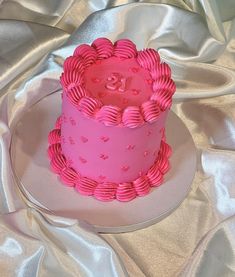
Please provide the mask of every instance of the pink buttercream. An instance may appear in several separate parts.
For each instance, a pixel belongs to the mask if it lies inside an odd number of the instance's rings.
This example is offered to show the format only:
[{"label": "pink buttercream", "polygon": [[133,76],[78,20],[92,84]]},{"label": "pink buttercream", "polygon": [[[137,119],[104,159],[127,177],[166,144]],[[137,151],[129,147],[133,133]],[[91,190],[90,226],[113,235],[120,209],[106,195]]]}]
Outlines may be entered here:
[{"label": "pink buttercream", "polygon": [[121,110],[119,107],[113,106],[103,106],[96,114],[96,119],[100,122],[104,123],[107,126],[113,126],[118,125],[121,121]]},{"label": "pink buttercream", "polygon": [[152,69],[151,67],[150,74],[153,80],[156,80],[162,77],[166,77],[170,78],[171,76],[171,70],[169,66],[165,63],[157,63]]},{"label": "pink buttercream", "polygon": [[68,167],[66,168],[61,172],[60,177],[64,184],[68,186],[74,187],[79,177],[79,174],[72,168]]},{"label": "pink buttercream", "polygon": [[82,112],[84,115],[92,117],[93,116],[94,116],[97,111],[101,108],[102,104],[102,102],[97,99],[96,99],[89,97],[84,97],[80,100],[79,104],[79,108]]},{"label": "pink buttercream", "polygon": [[56,154],[58,155],[54,156],[53,157],[51,160],[51,168],[52,168],[54,172],[59,174],[62,170],[66,168],[66,159],[63,154]]},{"label": "pink buttercream", "polygon": [[91,46],[96,50],[97,54],[97,58],[100,59],[106,59],[112,56],[114,51],[114,48],[112,43],[109,39],[105,38],[98,38],[93,42]]},{"label": "pink buttercream", "polygon": [[63,65],[64,71],[67,71],[76,70],[80,72],[83,72],[85,68],[84,62],[82,57],[79,57],[71,56],[67,58],[66,58]]},{"label": "pink buttercream", "polygon": [[159,159],[159,165],[158,163],[159,167],[159,171],[160,170],[162,174],[164,174],[170,169],[170,165],[169,160],[165,157],[161,156],[161,159]]},{"label": "pink buttercream", "polygon": [[147,49],[139,51],[138,52],[137,60],[140,65],[144,68],[148,70],[150,70],[154,68],[159,62],[160,64],[160,57],[158,53],[158,52],[153,49],[149,48],[150,49]]},{"label": "pink buttercream", "polygon": [[61,124],[62,120],[61,116],[59,116],[56,121],[55,126],[56,129],[60,129],[61,128]]},{"label": "pink buttercream", "polygon": [[130,58],[136,57],[137,53],[137,50],[135,44],[131,41],[127,39],[121,39],[117,41],[116,41],[114,45],[114,56],[125,59]]},{"label": "pink buttercream", "polygon": [[49,144],[53,144],[58,143],[61,141],[61,133],[60,129],[55,129],[51,131],[48,136],[48,140]]},{"label": "pink buttercream", "polygon": [[97,182],[89,178],[83,177],[81,177],[78,182],[77,182],[75,187],[77,191],[84,195],[93,195],[94,193],[95,187],[97,186]]},{"label": "pink buttercream", "polygon": [[168,77],[163,77],[153,82],[153,91],[157,93],[164,93],[165,91],[169,91],[171,94],[172,96],[175,91],[176,87],[174,82],[173,81],[173,80]]},{"label": "pink buttercream", "polygon": [[159,79],[153,83],[153,89],[155,93],[151,96],[151,100],[153,100],[157,102],[163,111],[164,110],[168,109],[171,107],[172,101],[172,96],[174,93],[176,89],[175,83],[169,78],[161,78]]},{"label": "pink buttercream", "polygon": [[65,91],[69,90],[77,86],[81,85],[84,81],[82,77],[82,73],[81,73],[77,71],[69,70],[71,71],[64,71],[61,76],[60,80],[63,88],[64,88]]},{"label": "pink buttercream", "polygon": [[131,128],[136,128],[137,126],[141,126],[144,122],[144,120],[141,114],[140,108],[136,106],[130,106],[126,108],[123,113],[123,118],[122,116],[124,126]]},{"label": "pink buttercream", "polygon": [[146,176],[140,176],[139,178],[134,181],[133,182],[134,186],[138,196],[143,196],[147,195],[150,191],[150,188],[148,178],[147,180]]},{"label": "pink buttercream", "polygon": [[156,102],[151,100],[142,104],[142,109],[144,120],[148,122],[152,122],[157,121],[155,120],[159,117],[160,111],[160,110]]},{"label": "pink buttercream", "polygon": [[85,195],[92,195],[99,200],[108,201],[115,199],[119,201],[130,201],[136,197],[148,194],[152,186],[159,186],[163,180],[163,176],[169,168],[169,163],[168,159],[171,152],[170,148],[164,141],[164,128],[167,111],[170,107],[175,87],[174,82],[170,79],[171,75],[169,67],[164,63],[160,63],[160,57],[154,49],[148,49],[137,52],[136,47],[130,40],[124,39],[117,41],[114,45],[107,39],[101,38],[94,41],[92,46],[81,44],[74,52],[74,56],[66,59],[64,63],[64,72],[61,76],[61,83],[64,91],[63,96],[63,117],[57,121],[56,128],[48,136],[49,145],[48,154],[51,159],[51,166],[54,171],[59,174],[62,181],[69,186],[74,186],[77,191]]},{"label": "pink buttercream", "polygon": [[[50,145],[47,152],[48,152],[48,157],[49,155],[50,159],[53,159],[51,158],[57,154],[60,154],[62,150],[61,145],[60,143],[54,143]],[[49,142],[50,144],[50,141]]]},{"label": "pink buttercream", "polygon": [[76,48],[74,52],[74,56],[78,57],[82,57],[85,67],[87,67],[94,63],[97,58],[97,54],[94,48],[89,45],[85,44],[82,44]]},{"label": "pink buttercream", "polygon": [[67,94],[69,98],[74,105],[78,105],[80,100],[87,95],[88,97],[87,92],[82,86],[76,86],[78,87],[73,87],[73,88],[69,90]]},{"label": "pink buttercream", "polygon": [[170,157],[172,153],[172,149],[171,148],[167,143],[162,140],[159,153],[161,156],[169,158]]},{"label": "pink buttercream", "polygon": [[125,202],[133,200],[137,195],[132,183],[120,183],[118,187],[116,193],[116,199],[122,202]]},{"label": "pink buttercream", "polygon": [[111,201],[116,198],[116,193],[117,187],[118,185],[114,183],[106,182],[108,183],[102,183],[98,184],[94,191],[94,197],[99,200],[104,201]]},{"label": "pink buttercream", "polygon": [[49,146],[48,151],[49,155],[51,159],[51,166],[54,171],[59,174],[61,179],[66,185],[71,187],[75,186],[77,191],[84,195],[93,195],[97,199],[103,201],[111,201],[116,198],[117,200],[125,202],[133,199],[137,196],[143,196],[149,193],[151,186],[159,186],[163,180],[163,176],[169,168],[168,158],[171,152],[171,148],[162,140],[160,150],[157,158],[153,166],[149,170],[146,175],[142,175],[132,182],[121,183],[119,184],[107,182],[98,182],[90,178],[79,176],[81,175],[72,168],[67,166],[66,158],[61,154],[61,150],[60,143],[53,143]]},{"label": "pink buttercream", "polygon": [[156,163],[150,168],[150,169],[147,174],[147,176],[152,187],[153,186],[160,186],[162,184],[163,180],[163,175],[159,169]]}]

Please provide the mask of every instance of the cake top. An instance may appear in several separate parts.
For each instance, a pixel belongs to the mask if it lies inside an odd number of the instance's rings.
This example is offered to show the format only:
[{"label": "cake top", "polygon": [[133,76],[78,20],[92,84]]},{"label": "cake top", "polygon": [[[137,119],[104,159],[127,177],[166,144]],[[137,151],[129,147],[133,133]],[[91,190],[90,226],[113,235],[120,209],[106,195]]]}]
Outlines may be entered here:
[{"label": "cake top", "polygon": [[134,43],[127,39],[118,40],[114,44],[106,38],[98,38],[91,45],[83,44],[77,47],[74,52],[73,56],[67,58],[64,63],[64,71],[61,76],[61,82],[64,93],[66,93],[72,103],[86,116],[99,121],[108,126],[120,125],[132,128],[138,127],[146,122],[152,122],[156,121],[160,113],[170,108],[172,101],[172,97],[175,91],[175,85],[171,78],[171,71],[169,67],[166,63],[161,63],[158,52],[150,48],[139,51],[138,52]]}]

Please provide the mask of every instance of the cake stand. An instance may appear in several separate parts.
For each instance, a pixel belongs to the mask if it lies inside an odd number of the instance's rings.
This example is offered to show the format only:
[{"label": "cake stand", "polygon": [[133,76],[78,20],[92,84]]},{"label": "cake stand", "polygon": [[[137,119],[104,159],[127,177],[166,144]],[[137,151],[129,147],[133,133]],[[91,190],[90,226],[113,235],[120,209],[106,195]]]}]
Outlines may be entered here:
[{"label": "cake stand", "polygon": [[131,201],[126,203],[115,200],[111,202],[101,202],[91,197],[83,196],[76,192],[73,188],[64,186],[59,179],[57,175],[50,170],[49,160],[47,156],[47,148],[48,146],[47,137],[61,111],[61,97],[60,93],[54,93],[44,98],[27,110],[17,124],[13,133],[11,148],[11,157],[13,170],[20,190],[26,201],[31,206],[44,212],[56,215],[85,221],[93,225],[98,232],[109,233],[116,233],[132,231],[146,227],[160,221],[176,209],[185,198],[190,190],[191,185],[196,169],[196,149],[192,138],[188,130],[179,117],[172,112],[169,113],[166,128],[167,141],[172,147],[173,153],[170,159],[171,168],[165,176],[163,185],[157,188],[153,188],[150,194],[144,197],[139,197]]}]

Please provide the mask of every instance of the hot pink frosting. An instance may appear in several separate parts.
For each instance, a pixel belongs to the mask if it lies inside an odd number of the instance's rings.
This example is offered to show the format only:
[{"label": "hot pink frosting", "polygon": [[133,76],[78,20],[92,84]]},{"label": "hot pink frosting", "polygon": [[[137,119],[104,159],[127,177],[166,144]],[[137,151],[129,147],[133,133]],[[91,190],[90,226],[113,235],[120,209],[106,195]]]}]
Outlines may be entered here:
[{"label": "hot pink frosting", "polygon": [[125,58],[124,59],[136,57],[137,53],[137,50],[135,44],[131,41],[127,39],[121,39],[117,41],[116,41],[114,45],[114,56],[121,58]]},{"label": "hot pink frosting", "polygon": [[172,152],[171,147],[166,143],[164,138],[165,132],[163,132],[163,140],[161,141],[161,145],[160,149],[159,154],[163,157],[169,158],[171,156]]},{"label": "hot pink frosting", "polygon": [[68,186],[73,187],[75,186],[75,184],[79,178],[79,174],[72,168],[68,167],[66,167],[66,169],[61,171],[60,176],[60,177],[64,184]]},{"label": "hot pink frosting", "polygon": [[61,133],[60,129],[55,129],[51,131],[48,136],[48,140],[50,144],[60,143],[61,139]]},{"label": "hot pink frosting", "polygon": [[48,155],[50,158],[50,159],[57,154],[60,154],[62,151],[61,144],[59,143],[55,143],[51,140],[49,140],[50,146],[48,148]]},{"label": "hot pink frosting", "polygon": [[134,181],[133,182],[136,192],[138,196],[143,196],[147,195],[150,191],[149,181],[147,177],[145,176],[140,176],[139,178]]},{"label": "hot pink frosting", "polygon": [[85,66],[85,67],[89,66],[94,63],[97,57],[97,54],[94,48],[89,45],[85,44],[82,44],[76,48],[74,52],[74,56],[78,57],[82,57],[83,58],[83,62]]},{"label": "hot pink frosting", "polygon": [[116,199],[123,202],[130,201],[134,199],[137,195],[137,194],[132,183],[120,183],[118,187],[116,193]]},{"label": "hot pink frosting", "polygon": [[97,185],[97,182],[89,178],[83,177],[81,177],[78,182],[77,182],[75,187],[78,192],[84,195],[93,195],[94,193],[94,191]]},{"label": "hot pink frosting", "polygon": [[89,116],[94,116],[95,113],[101,108],[102,104],[98,99],[96,99],[89,97],[84,97],[80,100],[79,104],[79,108],[83,113],[84,115]]},{"label": "hot pink frosting", "polygon": [[136,106],[130,106],[126,108],[123,113],[123,122],[124,126],[131,128],[135,128],[139,126],[144,123],[144,120],[142,115],[141,112],[140,108]]},{"label": "hot pink frosting", "polygon": [[82,85],[83,81],[84,81],[82,77],[82,73],[81,73],[77,71],[71,70],[69,71],[64,71],[61,76],[60,80],[63,87],[65,91],[67,91],[77,86]]},{"label": "hot pink frosting", "polygon": [[121,110],[119,107],[113,106],[103,106],[96,114],[96,119],[100,122],[104,123],[107,126],[113,126],[118,125],[121,121]]},{"label": "hot pink frosting", "polygon": [[83,87],[79,86],[78,87],[74,87],[69,90],[67,94],[71,102],[75,105],[79,105],[79,102],[83,97],[88,96],[86,91]]},{"label": "hot pink frosting", "polygon": [[100,59],[106,59],[112,56],[114,51],[114,48],[112,43],[109,39],[105,38],[98,38],[93,42],[91,46],[96,50],[97,54],[97,58]]},{"label": "hot pink frosting", "polygon": [[76,70],[80,72],[84,72],[85,66],[83,60],[83,58],[81,57],[71,56],[67,58],[66,57],[66,61],[65,59],[63,66],[65,72],[66,71]]},{"label": "hot pink frosting", "polygon": [[108,201],[115,199],[122,201],[129,201],[138,196],[144,196],[150,192],[151,187],[158,186],[163,183],[163,176],[169,169],[169,157],[171,152],[170,148],[164,141],[165,137],[164,128],[166,117],[172,101],[172,96],[175,91],[175,85],[171,78],[170,68],[164,63],[160,63],[159,54],[153,49],[148,49],[137,51],[135,44],[127,39],[118,40],[114,44],[106,38],[98,38],[90,45],[83,44],[76,48],[73,56],[66,59],[64,63],[64,71],[61,76],[61,82],[63,89],[63,108],[62,116],[56,121],[56,129],[50,132],[48,139],[49,143],[48,154],[51,160],[51,167],[60,177],[63,182],[69,186],[74,187],[81,194],[94,196],[97,200]]},{"label": "hot pink frosting", "polygon": [[[60,175],[61,180],[68,186],[73,187],[80,193],[84,195],[92,195],[97,199],[103,201],[111,201],[115,199],[122,202],[132,201],[131,200],[138,196],[144,196],[150,192],[151,187],[156,187],[162,184],[163,180],[163,175],[168,171],[169,167],[169,163],[168,158],[171,153],[171,149],[169,145],[163,141],[161,143],[161,147],[159,153],[153,166],[149,170],[146,175],[142,175],[136,179],[132,182],[117,183],[109,182],[104,182],[102,181],[98,182],[90,178],[81,176],[82,175],[67,164],[69,164],[63,154],[61,154],[61,147],[60,143],[55,143],[51,140],[49,135],[48,139],[49,143],[48,154],[51,159],[51,166],[54,172]],[[54,129],[54,130],[49,133],[53,134],[61,130]]]},{"label": "hot pink frosting", "polygon": [[[174,83],[170,78],[171,73],[169,67],[164,63],[160,63],[160,58],[158,53],[153,49],[146,49],[141,51],[137,51],[135,44],[127,39],[121,39],[117,41],[113,45],[111,41],[106,38],[98,38],[93,42],[91,46],[84,44],[78,46],[74,52],[74,56],[67,58],[64,63],[64,72],[61,76],[61,83],[65,91],[69,93],[68,95],[72,103],[88,117],[95,118],[100,122],[107,126],[123,125],[130,128],[134,128],[142,125],[144,121],[151,123],[157,119],[160,110],[149,100],[154,100],[156,104],[164,111],[170,108],[175,87]],[[112,60],[113,56],[119,58],[124,62],[124,60],[131,60],[124,66],[131,65],[129,69],[131,77],[126,78],[122,77],[123,70],[119,73],[112,73],[100,91],[98,87],[101,82],[105,82],[99,77],[89,77],[94,72],[89,70],[89,75],[82,75],[86,71],[85,67],[89,67],[94,64],[96,66],[95,73],[99,72],[98,63],[96,63],[96,59],[110,61],[110,70],[112,70],[114,64],[119,64],[118,60]],[[135,74],[139,74],[140,70],[137,65],[149,71],[149,77],[145,81],[147,86],[152,86],[152,93],[146,101],[143,101],[143,92],[149,89],[142,83],[133,87]],[[119,99],[119,106],[113,105],[104,105],[103,102],[108,100]],[[89,92],[84,83],[87,83],[87,79],[91,79],[94,84]],[[117,98],[110,95],[110,91],[115,91],[118,90]],[[128,104],[138,101],[143,102],[142,106]],[[98,91],[97,95],[93,96],[93,91]],[[133,59],[139,62],[134,66]],[[141,71],[143,77],[145,73]],[[130,105],[134,107],[129,109]],[[127,98],[125,100],[124,94]]]},{"label": "hot pink frosting", "polygon": [[150,169],[147,174],[148,179],[152,187],[153,186],[158,186],[162,184],[163,180],[163,176],[160,170],[159,169],[157,164],[155,163]]},{"label": "hot pink frosting", "polygon": [[142,110],[145,121],[149,122],[153,122],[156,121],[160,113],[160,110],[156,102],[152,100],[151,100],[142,104]]},{"label": "hot pink frosting", "polygon": [[153,67],[151,68],[150,73],[151,76],[153,80],[156,80],[162,77],[165,77],[170,78],[171,76],[171,70],[169,66],[165,63],[158,63]]},{"label": "hot pink frosting", "polygon": [[163,77],[153,82],[153,90],[154,92],[152,96],[151,97],[152,100],[156,101],[163,111],[164,110],[168,109],[171,107],[172,101],[172,97],[176,89],[175,83],[169,78]]},{"label": "hot pink frosting", "polygon": [[62,120],[61,116],[59,116],[56,121],[55,126],[56,129],[60,129],[61,128],[61,124]]},{"label": "hot pink frosting", "polygon": [[137,60],[140,65],[144,68],[148,70],[152,70],[159,62],[160,64],[160,57],[158,53],[158,52],[153,49],[149,48],[138,52]]},{"label": "hot pink frosting", "polygon": [[54,172],[59,174],[60,172],[66,168],[66,159],[63,154],[59,153],[58,154],[52,157],[51,162],[51,166]]},{"label": "hot pink frosting", "polygon": [[108,182],[104,183],[101,183],[97,186],[96,187],[94,191],[94,197],[99,200],[104,201],[111,201],[116,198],[116,193],[118,185],[114,183]]}]

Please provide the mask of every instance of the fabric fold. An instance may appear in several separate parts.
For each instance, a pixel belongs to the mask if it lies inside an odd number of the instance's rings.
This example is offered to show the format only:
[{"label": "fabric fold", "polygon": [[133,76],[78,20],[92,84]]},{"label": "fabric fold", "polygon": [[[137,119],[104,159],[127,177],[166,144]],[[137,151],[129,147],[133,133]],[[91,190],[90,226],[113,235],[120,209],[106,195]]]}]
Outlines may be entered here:
[{"label": "fabric fold", "polygon": [[[51,0],[44,3],[37,1],[18,1],[0,1],[0,150],[0,268],[3,276],[144,276],[233,276],[235,271],[234,235],[235,213],[234,175],[235,169],[234,149],[235,119],[235,62],[234,58],[235,24],[235,1],[175,0],[157,1],[94,1],[77,1]],[[170,64],[177,87],[174,99],[173,111],[180,117],[190,131],[196,145],[198,158],[197,170],[191,192],[178,209],[159,223],[142,230],[124,234],[97,234],[89,223],[55,215],[49,211],[24,191],[11,163],[15,156],[10,150],[16,124],[30,107],[48,95],[60,91],[59,77],[64,59],[72,54],[77,45],[81,43],[91,43],[95,38],[103,36],[116,40],[122,38],[129,38],[137,44],[138,49],[148,47],[158,50],[163,60]]]}]

